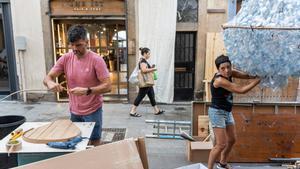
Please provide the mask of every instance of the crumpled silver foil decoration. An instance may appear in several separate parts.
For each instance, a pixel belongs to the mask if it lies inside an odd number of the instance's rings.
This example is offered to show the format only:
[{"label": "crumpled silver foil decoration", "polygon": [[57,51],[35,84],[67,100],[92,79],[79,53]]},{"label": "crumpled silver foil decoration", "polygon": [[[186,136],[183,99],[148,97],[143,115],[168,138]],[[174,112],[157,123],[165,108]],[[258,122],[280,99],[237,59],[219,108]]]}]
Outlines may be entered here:
[{"label": "crumpled silver foil decoration", "polygon": [[261,87],[270,87],[274,89],[281,88],[287,84],[289,76],[296,77],[300,77],[300,0],[245,0],[239,13],[231,21],[224,25],[224,40],[227,53],[235,67],[252,75],[257,75],[262,78]]}]

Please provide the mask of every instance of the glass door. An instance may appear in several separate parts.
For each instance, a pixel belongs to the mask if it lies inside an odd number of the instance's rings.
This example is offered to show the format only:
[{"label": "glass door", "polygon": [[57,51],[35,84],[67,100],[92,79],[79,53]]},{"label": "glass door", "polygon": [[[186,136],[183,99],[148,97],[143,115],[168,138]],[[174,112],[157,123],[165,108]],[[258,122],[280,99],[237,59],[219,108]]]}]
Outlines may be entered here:
[{"label": "glass door", "polygon": [[[88,45],[89,50],[99,54],[104,60],[110,73],[110,77],[112,84],[112,91],[104,96],[116,96],[119,98],[123,96],[126,98],[128,93],[127,80],[127,48],[126,44],[127,39],[125,21],[121,20],[120,21],[116,20],[111,21],[107,20],[90,20],[68,19],[53,19],[52,22],[55,55],[55,61],[61,56],[65,53],[69,51],[67,39],[67,31],[69,27],[75,24],[82,24],[88,31],[89,47]],[[68,96],[66,91],[59,93],[58,98],[59,101],[67,100]],[[65,78],[63,74],[57,79],[60,84],[66,85]]]},{"label": "glass door", "polygon": [[0,5],[0,91],[1,93],[5,92],[10,91],[9,82],[8,70],[7,53],[5,47],[6,46],[5,43],[3,25],[2,5]]}]

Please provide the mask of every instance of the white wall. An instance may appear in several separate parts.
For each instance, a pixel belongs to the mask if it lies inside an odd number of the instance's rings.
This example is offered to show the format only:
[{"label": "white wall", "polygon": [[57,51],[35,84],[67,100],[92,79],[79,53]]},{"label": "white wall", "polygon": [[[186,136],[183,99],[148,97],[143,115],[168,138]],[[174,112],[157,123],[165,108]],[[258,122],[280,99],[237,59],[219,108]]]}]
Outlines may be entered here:
[{"label": "white wall", "polygon": [[[25,81],[26,89],[44,89],[46,88],[42,85],[42,81],[46,73],[45,59],[44,52],[43,34],[41,16],[41,9],[40,0],[11,0],[11,6],[12,18],[14,38],[15,40],[17,36],[22,36],[26,38],[27,46],[26,51],[23,52],[23,58],[25,70]],[[19,83],[21,78],[20,73],[20,66],[18,57],[19,54],[16,48],[17,71],[19,78]],[[15,42],[15,49],[16,47],[16,40]],[[20,88],[22,86],[20,83]]]}]

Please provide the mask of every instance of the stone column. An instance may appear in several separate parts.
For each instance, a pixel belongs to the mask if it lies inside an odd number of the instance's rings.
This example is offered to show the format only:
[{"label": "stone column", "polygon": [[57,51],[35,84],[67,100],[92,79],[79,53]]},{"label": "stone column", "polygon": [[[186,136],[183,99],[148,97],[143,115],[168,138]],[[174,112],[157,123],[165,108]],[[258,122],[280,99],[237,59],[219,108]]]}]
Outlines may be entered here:
[{"label": "stone column", "polygon": [[[138,0],[127,0],[127,19],[128,45],[128,78],[134,69],[136,65],[136,59],[138,56],[138,9]],[[128,83],[128,98],[130,103],[132,103],[137,95],[136,86],[131,84],[132,83]]]}]

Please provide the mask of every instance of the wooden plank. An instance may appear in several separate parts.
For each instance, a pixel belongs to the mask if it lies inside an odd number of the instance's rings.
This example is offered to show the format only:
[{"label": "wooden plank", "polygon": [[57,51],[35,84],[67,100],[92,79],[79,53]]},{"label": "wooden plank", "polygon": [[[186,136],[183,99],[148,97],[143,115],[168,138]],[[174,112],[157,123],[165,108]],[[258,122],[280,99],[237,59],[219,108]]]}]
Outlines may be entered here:
[{"label": "wooden plank", "polygon": [[217,70],[215,66],[214,61],[216,57],[215,53],[215,43],[216,33],[209,33],[211,32],[207,33],[207,40],[206,49],[205,66],[205,80],[211,80],[213,76],[213,75]]},{"label": "wooden plank", "polygon": [[[259,104],[261,103],[253,104],[239,103],[233,105],[233,115],[235,120],[236,126],[237,141],[232,151],[230,158],[230,162],[269,162],[268,158],[275,157],[295,158],[300,156],[300,145],[296,143],[300,138],[300,131],[298,130],[300,127],[300,116],[298,112],[300,111],[300,104],[286,104],[282,103],[276,104]],[[198,135],[197,130],[194,130],[198,124],[195,117],[204,112],[208,110],[210,103],[204,102],[192,102],[193,124],[193,135]]]},{"label": "wooden plank", "polygon": [[226,10],[224,9],[207,9],[207,13],[226,13]]},{"label": "wooden plank", "polygon": [[76,126],[69,120],[58,120],[46,125],[42,126],[27,132],[23,135],[23,139],[28,142],[40,144],[57,141],[66,141],[75,137],[81,134],[81,133],[80,129]]},{"label": "wooden plank", "polygon": [[218,56],[222,54],[226,54],[226,50],[224,44],[223,37],[221,33],[212,32],[208,32],[210,33],[207,33],[207,42],[206,46],[207,46],[206,50],[205,67],[205,90],[206,98],[205,96],[206,101],[210,101],[211,97],[210,88],[210,82],[214,75],[217,71],[215,64],[215,60],[217,57]]}]

